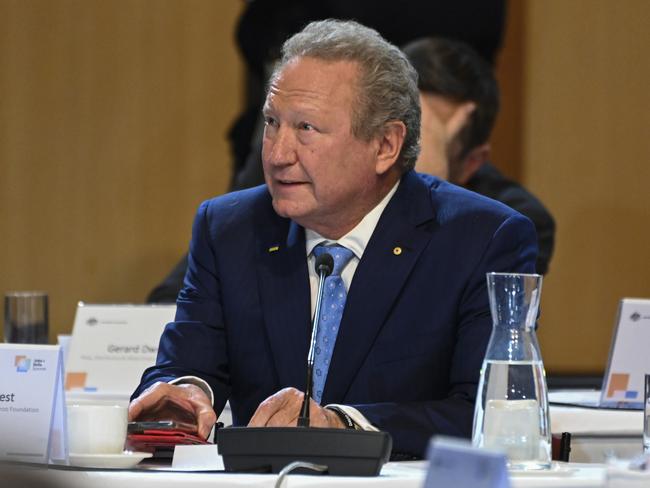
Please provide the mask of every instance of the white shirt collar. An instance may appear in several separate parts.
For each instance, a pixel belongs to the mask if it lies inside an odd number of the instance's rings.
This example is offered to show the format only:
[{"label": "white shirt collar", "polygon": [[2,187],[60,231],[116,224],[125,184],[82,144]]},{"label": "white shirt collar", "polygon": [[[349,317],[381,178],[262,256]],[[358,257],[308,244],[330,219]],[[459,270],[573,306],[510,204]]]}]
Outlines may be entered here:
[{"label": "white shirt collar", "polygon": [[398,181],[383,199],[350,231],[338,240],[327,239],[311,229],[305,229],[306,248],[307,256],[310,256],[313,249],[319,244],[324,243],[328,245],[333,244],[339,244],[351,250],[355,254],[356,258],[360,260],[382,214],[398,187],[400,182]]}]

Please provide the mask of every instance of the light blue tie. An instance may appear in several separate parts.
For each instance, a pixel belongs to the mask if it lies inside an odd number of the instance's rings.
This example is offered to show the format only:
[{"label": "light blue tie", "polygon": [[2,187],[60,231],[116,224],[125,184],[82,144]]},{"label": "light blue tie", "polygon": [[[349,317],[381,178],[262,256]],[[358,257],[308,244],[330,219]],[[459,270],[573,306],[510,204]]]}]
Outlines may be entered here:
[{"label": "light blue tie", "polygon": [[338,331],[344,308],[347,294],[344,283],[340,275],[344,268],[353,256],[353,251],[339,245],[330,246],[318,245],[312,250],[316,258],[326,252],[332,256],[334,261],[334,268],[331,274],[325,279],[324,290],[321,306],[321,311],[316,340],[313,379],[313,399],[320,404]]}]

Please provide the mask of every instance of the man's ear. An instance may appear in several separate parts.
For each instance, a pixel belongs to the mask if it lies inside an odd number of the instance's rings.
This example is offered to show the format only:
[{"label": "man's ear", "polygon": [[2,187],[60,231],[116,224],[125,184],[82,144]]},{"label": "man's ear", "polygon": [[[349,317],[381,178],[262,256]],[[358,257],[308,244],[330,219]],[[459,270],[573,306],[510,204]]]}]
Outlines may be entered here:
[{"label": "man's ear", "polygon": [[377,175],[383,175],[394,166],[400,154],[404,141],[406,133],[406,125],[401,121],[389,121],[384,126],[384,131],[379,140],[379,145],[377,150],[376,171]]},{"label": "man's ear", "polygon": [[482,165],[486,163],[490,159],[491,149],[489,142],[487,142],[471,150],[467,156],[463,159],[462,167],[457,179],[458,180],[453,182],[461,185],[465,185]]}]

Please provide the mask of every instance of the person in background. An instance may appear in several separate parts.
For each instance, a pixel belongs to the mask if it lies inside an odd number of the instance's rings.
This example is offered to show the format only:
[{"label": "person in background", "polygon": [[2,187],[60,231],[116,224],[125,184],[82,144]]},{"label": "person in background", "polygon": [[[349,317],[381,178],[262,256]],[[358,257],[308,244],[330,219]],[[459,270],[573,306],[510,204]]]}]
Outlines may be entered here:
[{"label": "person in background", "polygon": [[[402,45],[415,39],[427,36],[443,36],[458,39],[467,43],[492,65],[502,44],[506,13],[506,0],[409,0],[404,4],[398,4],[392,0],[357,0],[353,2],[337,0],[321,0],[317,2],[306,2],[302,0],[252,0],[246,2],[236,28],[236,40],[245,68],[245,99],[243,111],[232,124],[228,134],[232,154],[233,170],[229,191],[237,191],[264,183],[261,159],[261,134],[263,130],[261,111],[266,95],[265,90],[272,67],[279,57],[283,42],[310,22],[329,18],[352,19],[378,31],[385,39],[396,45]],[[187,269],[187,255],[184,255],[166,276],[149,293],[146,299],[147,303],[175,303]]]},{"label": "person in background", "polygon": [[480,368],[492,327],[485,276],[488,271],[533,273],[537,248],[533,223],[507,206],[433,177],[426,182],[413,169],[419,153],[420,111],[417,75],[401,51],[372,30],[352,21],[329,20],[311,23],[284,43],[281,61],[273,72],[264,107],[263,164],[266,185],[217,197],[201,204],[195,219],[184,286],[178,297],[175,321],[165,326],[155,366],[146,370],[129,406],[129,420],[175,419],[196,421],[200,435],[206,436],[229,399],[235,426],[295,426],[304,395],[307,354],[319,281],[314,266],[318,255],[331,253],[335,266],[327,282],[316,342],[313,398],[310,404],[312,426],[388,431],[393,438],[393,455],[422,458],[432,434],[470,437]]},{"label": "person in background", "polygon": [[468,45],[460,41],[441,38],[423,38],[407,44],[403,49],[409,60],[417,72],[422,113],[421,132],[421,152],[416,164],[417,171],[439,177],[506,204],[531,219],[536,227],[539,251],[535,270],[541,274],[547,274],[554,247],[555,223],[550,213],[538,199],[519,184],[506,178],[490,161],[490,147],[489,138],[499,109],[499,91],[492,67]]}]

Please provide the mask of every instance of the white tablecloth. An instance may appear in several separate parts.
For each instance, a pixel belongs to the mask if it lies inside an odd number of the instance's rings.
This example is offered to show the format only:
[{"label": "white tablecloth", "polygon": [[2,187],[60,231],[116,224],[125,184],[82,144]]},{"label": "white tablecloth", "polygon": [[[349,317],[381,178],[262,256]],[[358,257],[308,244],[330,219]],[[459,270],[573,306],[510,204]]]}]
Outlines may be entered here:
[{"label": "white tablecloth", "polygon": [[[578,487],[637,488],[650,488],[650,475],[608,468],[603,464],[578,464],[583,462],[602,463],[608,454],[614,454],[621,458],[632,458],[641,452],[642,426],[643,416],[641,411],[602,410],[552,405],[550,411],[552,432],[559,433],[566,431],[572,433],[571,464],[559,464],[562,469],[533,473],[511,473],[512,488]],[[205,486],[239,487],[256,486],[272,487],[277,479],[276,475],[247,475],[242,474],[174,472],[144,470],[130,471],[74,471],[51,469],[48,477],[66,487],[111,488],[180,488],[197,488]],[[291,475],[284,487],[370,487],[380,486],[400,488],[421,487],[426,473],[426,462],[388,463],[378,478],[339,477]],[[598,400],[599,392],[587,391],[551,392],[550,397],[551,402],[573,402]]]},{"label": "white tablecloth", "polygon": [[[70,488],[156,488],[273,487],[277,479],[277,475],[260,475],[216,473],[168,472],[157,470],[117,471],[73,471],[57,469],[50,469],[48,479]],[[638,488],[650,486],[650,473],[644,474],[608,469],[605,465],[595,464],[558,463],[556,467],[549,471],[522,473],[511,473],[511,487],[516,488]],[[312,475],[290,475],[283,486],[290,488],[304,487],[309,488],[331,487],[338,488],[386,487],[403,488],[421,488],[426,474],[427,462],[413,462],[387,463],[379,477],[335,477]]]},{"label": "white tablecloth", "polygon": [[615,456],[621,458],[633,458],[642,452],[643,411],[585,408],[557,405],[552,402],[571,403],[578,403],[583,402],[596,404],[600,396],[600,391],[558,391],[549,393],[549,399],[552,403],[550,408],[551,428],[553,433],[571,432],[572,436],[570,460],[574,462],[603,462],[610,456]]},{"label": "white tablecloth", "polygon": [[634,436],[641,436],[643,427],[643,410],[627,410],[584,408],[559,405],[553,405],[553,403],[577,404],[583,402],[596,404],[600,396],[600,391],[586,391],[569,390],[549,392],[549,400],[551,404],[551,428],[554,433],[560,433],[566,431],[581,435],[606,435],[613,434],[619,436],[629,435]]}]

